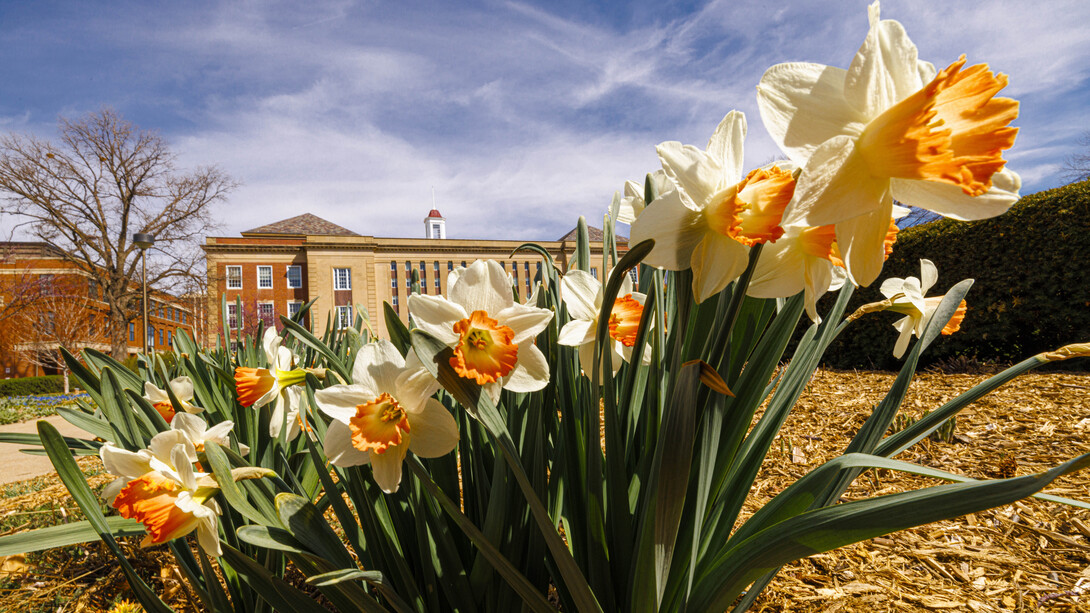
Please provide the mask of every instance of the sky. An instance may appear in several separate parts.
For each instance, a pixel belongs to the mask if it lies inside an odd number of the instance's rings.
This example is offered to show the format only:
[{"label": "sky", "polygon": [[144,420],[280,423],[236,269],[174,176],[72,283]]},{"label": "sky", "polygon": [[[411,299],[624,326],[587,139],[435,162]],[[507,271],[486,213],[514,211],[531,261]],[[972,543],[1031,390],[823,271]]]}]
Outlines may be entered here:
[{"label": "sky", "polygon": [[[0,130],[53,138],[58,117],[72,118],[110,106],[141,128],[160,132],[177,155],[179,168],[215,165],[241,183],[215,210],[221,237],[307,212],[368,236],[423,237],[423,219],[434,204],[444,214],[448,238],[556,239],[574,226],[579,214],[598,227],[615,191],[659,167],[653,146],[670,139],[703,147],[719,121],[733,108],[746,112],[749,124],[745,158],[749,168],[779,156],[757,113],[755,87],[766,68],[780,62],[809,61],[846,68],[868,31],[864,0],[780,2],[659,0],[627,3],[575,0],[531,2],[217,1],[0,2]],[[902,22],[922,58],[942,68],[966,53],[970,64],[983,62],[1011,77],[1003,94],[1021,100],[1020,136],[1005,158],[1023,180],[1023,195],[1063,184],[1063,158],[1080,151],[1078,139],[1090,123],[1090,1],[935,1],[887,0],[881,17]]]}]

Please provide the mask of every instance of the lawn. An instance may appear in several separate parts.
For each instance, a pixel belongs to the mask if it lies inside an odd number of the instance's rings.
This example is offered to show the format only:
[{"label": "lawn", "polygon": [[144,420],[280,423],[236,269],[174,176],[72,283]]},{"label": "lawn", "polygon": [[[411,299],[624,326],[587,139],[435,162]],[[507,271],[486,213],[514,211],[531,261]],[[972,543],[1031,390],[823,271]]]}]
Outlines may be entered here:
[{"label": "lawn", "polygon": [[78,401],[90,402],[90,397],[84,392],[65,394],[45,394],[18,396],[0,397],[0,425],[15,423],[56,415],[56,409],[61,407],[70,408],[75,408]]}]

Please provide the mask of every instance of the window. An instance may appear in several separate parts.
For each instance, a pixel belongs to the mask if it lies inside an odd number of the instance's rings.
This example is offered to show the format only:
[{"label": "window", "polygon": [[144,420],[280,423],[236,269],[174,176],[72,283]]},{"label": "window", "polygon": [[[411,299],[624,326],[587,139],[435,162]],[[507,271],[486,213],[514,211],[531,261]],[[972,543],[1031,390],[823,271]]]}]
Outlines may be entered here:
[{"label": "window", "polygon": [[130,321],[129,326],[129,341],[135,341],[135,323]]},{"label": "window", "polygon": [[301,268],[299,265],[288,265],[286,275],[287,283],[287,287],[293,289],[297,289],[302,287]]},{"label": "window", "polygon": [[[531,289],[532,284],[530,270],[530,263],[525,261],[524,266],[524,276],[527,296],[529,296]],[[538,263],[538,272],[540,272],[540,263]]]},{"label": "window", "polygon": [[338,328],[346,328],[352,325],[352,307],[349,305],[336,306]]},{"label": "window", "polygon": [[441,234],[441,224],[436,222],[432,224],[432,238],[443,238]]},{"label": "window", "polygon": [[264,323],[266,328],[274,326],[274,304],[271,302],[262,302],[257,304],[257,312],[258,316]]},{"label": "window", "polygon": [[461,261],[460,266],[463,268],[467,267],[466,266],[466,261]]},{"label": "window", "polygon": [[638,274],[638,267],[634,267],[629,271],[629,275],[632,282],[638,286],[639,279]]},{"label": "window", "polygon": [[237,311],[238,303],[227,303],[227,316],[229,329],[237,329],[240,327],[240,323]]},{"label": "window", "polygon": [[399,308],[399,297],[395,294],[392,298],[392,305],[396,312],[400,313]]},{"label": "window", "polygon": [[334,290],[351,290],[351,282],[350,273],[351,269],[347,268],[334,268]]},{"label": "window", "polygon": [[438,294],[441,292],[440,277],[440,262],[435,260],[433,269],[434,273],[434,283],[435,293]]},{"label": "window", "polygon": [[99,290],[97,282],[93,278],[88,281],[88,294],[91,299],[96,300],[99,298]]},{"label": "window", "polygon": [[158,344],[162,345],[164,340],[163,329],[159,329],[158,332]]},{"label": "window", "polygon": [[427,265],[425,261],[421,261],[419,270],[421,293],[426,294],[427,292]]},{"label": "window", "polygon": [[453,263],[452,261],[448,261],[447,264],[447,269],[448,273],[453,271]]},{"label": "window", "polygon": [[405,273],[405,283],[407,294],[411,292],[411,277],[412,265],[410,261],[405,261],[404,265]]},{"label": "window", "polygon": [[595,266],[591,268],[591,273],[594,278],[598,280],[598,270]]},{"label": "window", "polygon": [[273,289],[272,266],[257,266],[258,288],[261,289]]},{"label": "window", "polygon": [[172,339],[172,332],[171,330],[167,330],[167,343],[169,346],[173,346]]},{"label": "window", "polygon": [[187,322],[187,313],[183,312],[181,314],[181,323],[186,324]]},{"label": "window", "polygon": [[160,304],[157,309],[159,318],[164,318],[164,308],[162,304]]},{"label": "window", "polygon": [[226,266],[227,289],[242,289],[242,275],[241,266]]},{"label": "window", "polygon": [[288,317],[293,317],[298,314],[301,308],[302,304],[301,302],[287,302]]}]

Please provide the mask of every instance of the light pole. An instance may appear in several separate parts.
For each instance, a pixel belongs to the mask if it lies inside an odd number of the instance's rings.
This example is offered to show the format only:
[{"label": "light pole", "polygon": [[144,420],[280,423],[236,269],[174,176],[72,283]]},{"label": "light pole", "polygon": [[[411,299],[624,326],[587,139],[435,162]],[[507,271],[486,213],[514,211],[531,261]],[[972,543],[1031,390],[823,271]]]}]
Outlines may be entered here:
[{"label": "light pole", "polygon": [[148,320],[149,318],[148,310],[147,287],[146,258],[146,251],[154,244],[155,240],[154,234],[146,233],[134,233],[133,238],[133,244],[141,250],[142,254],[142,287],[143,299],[142,303],[143,309],[143,335],[145,355],[151,355]]}]

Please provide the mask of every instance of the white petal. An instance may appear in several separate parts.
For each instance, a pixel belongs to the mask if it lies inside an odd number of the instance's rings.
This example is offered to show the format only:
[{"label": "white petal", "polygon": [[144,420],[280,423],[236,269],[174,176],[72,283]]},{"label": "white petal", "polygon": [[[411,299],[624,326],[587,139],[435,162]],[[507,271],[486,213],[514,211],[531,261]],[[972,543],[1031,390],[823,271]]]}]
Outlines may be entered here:
[{"label": "white petal", "polygon": [[[889,193],[889,179],[873,176],[862,156],[857,153],[854,141],[848,137],[840,136],[829,140],[817,149],[797,182],[794,199],[784,217],[789,224],[802,223],[811,226],[820,226],[832,224],[877,210],[884,205]],[[892,213],[887,206],[886,227]]]},{"label": "white petal", "polygon": [[513,342],[517,344],[534,338],[549,325],[553,317],[553,311],[516,303],[493,315],[500,324],[510,327],[514,333]]},{"label": "white petal", "polygon": [[570,316],[575,319],[592,320],[597,318],[601,304],[601,292],[602,284],[588,272],[576,269],[568,271],[561,279],[561,296]]},{"label": "white petal", "polygon": [[183,402],[191,400],[194,395],[194,387],[191,379],[187,376],[183,376],[174,379],[169,382],[169,386],[179,400]]},{"label": "white petal", "polygon": [[511,284],[508,275],[498,263],[492,260],[477,260],[469,266],[449,291],[451,301],[463,307],[468,314],[478,310],[484,310],[491,317],[514,303]]},{"label": "white petal", "polygon": [[677,185],[681,200],[686,207],[698,212],[704,210],[714,195],[728,185],[723,181],[724,171],[720,162],[697,148],[674,141],[661,143],[656,149],[666,175]]},{"label": "white petal", "polygon": [[374,392],[362,386],[354,385],[336,385],[315,391],[314,396],[319,409],[324,413],[335,420],[346,423],[357,414],[357,406],[374,400],[378,397]]},{"label": "white petal", "polygon": [[169,403],[169,397],[165,391],[159,388],[150,382],[146,381],[144,385],[144,398],[148,400],[150,404],[165,403]]},{"label": "white petal", "polygon": [[718,162],[723,172],[721,181],[724,185],[736,183],[741,180],[744,168],[743,164],[744,142],[747,131],[747,123],[744,113],[733,109],[724,118],[717,127],[709,141],[706,150],[709,156]]},{"label": "white petal", "polygon": [[892,324],[900,333],[896,342],[893,354],[895,358],[901,358],[904,354],[912,337],[914,326],[914,318],[910,317],[906,317]]},{"label": "white petal", "polygon": [[262,345],[265,350],[267,360],[270,367],[275,367],[277,362],[277,355],[281,340],[273,326],[265,330],[262,342]]},{"label": "white petal", "polygon": [[128,479],[133,479],[150,471],[149,459],[151,455],[146,451],[132,452],[115,446],[111,443],[107,443],[100,450],[100,457],[107,471],[111,474]]},{"label": "white petal", "polygon": [[989,218],[1005,213],[1019,198],[1021,179],[1015,172],[1005,169],[992,176],[992,187],[982,195],[974,197],[966,194],[957,186],[929,181],[896,179],[892,181],[893,195],[898,201],[930,210],[950,218],[965,221]]},{"label": "white petal", "polygon": [[329,424],[323,444],[325,455],[333,465],[344,467],[355,466],[368,463],[370,454],[355,448],[352,444],[352,433],[350,427],[336,420]]},{"label": "white petal", "polygon": [[795,237],[789,234],[782,237],[774,243],[767,243],[763,247],[746,294],[758,298],[775,298],[792,296],[803,290],[807,257],[801,250]]},{"label": "white petal", "polygon": [[187,446],[183,444],[179,444],[172,449],[171,454],[171,460],[180,481],[185,488],[192,490],[196,490],[196,479],[194,473],[193,466],[187,452]]},{"label": "white petal", "polygon": [[503,381],[503,388],[515,392],[530,392],[544,388],[549,382],[549,369],[548,364],[543,354],[530,340],[519,345],[518,358],[515,366]]},{"label": "white petal", "polygon": [[721,291],[744,272],[748,264],[748,248],[731,238],[709,230],[704,239],[693,252],[691,263],[693,271],[693,291],[698,303]]},{"label": "white petal", "polygon": [[829,139],[842,135],[855,137],[861,134],[867,119],[851,107],[844,98],[843,88],[846,71],[840,68],[808,63],[787,63],[773,66],[765,72],[758,86],[757,100],[763,124],[773,139],[794,163],[804,165],[816,148]]},{"label": "white petal", "polygon": [[113,480],[105,486],[101,492],[100,496],[111,508],[116,498],[128,483],[131,479],[124,477]]},{"label": "white petal", "polygon": [[459,433],[456,421],[447,409],[439,402],[433,399],[429,399],[422,406],[418,413],[410,413],[409,418],[411,433],[409,445],[409,450],[418,456],[425,458],[433,458],[448,454],[456,447],[459,439]]},{"label": "white petal", "polygon": [[395,346],[389,341],[384,338],[377,341],[365,344],[360,348],[354,363],[352,372],[353,382],[356,386],[361,386],[373,392],[376,396],[382,393],[394,393],[397,378],[404,369],[405,360]]},{"label": "white petal", "polygon": [[180,413],[175,415],[171,422],[171,429],[184,432],[191,442],[196,443],[205,440],[205,433],[208,428],[207,423],[201,418],[185,413]]},{"label": "white petal", "polygon": [[557,342],[562,345],[569,346],[580,346],[589,342],[593,342],[595,327],[594,329],[595,320],[576,319],[567,323],[560,332]]},{"label": "white petal", "polygon": [[453,325],[459,321],[469,316],[461,306],[442,297],[428,295],[414,294],[408,297],[408,307],[415,326],[451,347],[459,341],[459,335],[453,332]]},{"label": "white petal", "polygon": [[372,453],[370,458],[375,481],[384,492],[392,493],[397,491],[402,475],[402,464],[409,447],[403,444],[390,447],[383,454]]},{"label": "white petal", "polygon": [[501,381],[495,381],[497,382],[487,383],[482,386],[482,390],[487,394],[493,404],[498,406],[500,397],[503,388]]},{"label": "white petal", "polygon": [[584,374],[589,378],[592,376],[592,368],[594,365],[594,342],[590,342],[578,346],[579,363]]},{"label": "white petal", "polygon": [[274,366],[276,370],[288,371],[292,369],[293,361],[294,356],[288,348],[280,346],[276,351],[276,356]]},{"label": "white petal", "polygon": [[175,430],[168,430],[157,434],[149,441],[148,450],[152,456],[160,461],[172,466],[172,453],[175,447],[183,445],[189,462],[197,462],[197,457],[196,450],[188,435],[181,431]]},{"label": "white petal", "polygon": [[844,86],[846,100],[865,117],[872,118],[920,89],[924,84],[920,79],[917,50],[900,23],[892,20],[879,21],[877,2],[870,6],[870,28],[864,42],[849,67]]},{"label": "white petal", "polygon": [[689,268],[693,251],[703,238],[706,227],[702,214],[693,211],[682,204],[679,192],[675,190],[656,200],[646,208],[641,216],[631,227],[630,245],[635,245],[649,239],[655,239],[655,246],[644,260],[643,264],[669,270],[683,270]]},{"label": "white petal", "polygon": [[232,421],[225,421],[208,428],[202,435],[203,440],[217,443],[225,446],[229,444],[230,434],[234,425]]},{"label": "white petal", "polygon": [[439,383],[421,363],[414,351],[410,351],[406,364],[406,369],[399,375],[395,385],[396,392],[395,396],[398,402],[408,410],[412,410],[421,405],[439,389]]},{"label": "white petal", "polygon": [[221,557],[222,553],[218,533],[218,519],[213,515],[199,518],[199,522],[197,528],[198,541],[206,553]]},{"label": "white petal", "polygon": [[814,323],[820,323],[821,319],[817,312],[817,302],[829,288],[832,282],[834,265],[827,260],[816,258],[807,258],[805,269],[805,296],[804,294],[806,312]]},{"label": "white petal", "polygon": [[857,285],[866,286],[873,282],[881,272],[885,258],[885,240],[889,229],[892,201],[887,195],[884,206],[877,211],[869,214],[851,218],[836,224],[836,232],[837,242],[850,276]]},{"label": "white petal", "polygon": [[921,269],[921,275],[920,279],[921,295],[925,295],[937,280],[938,273],[935,264],[931,261],[927,259],[920,259]]}]

